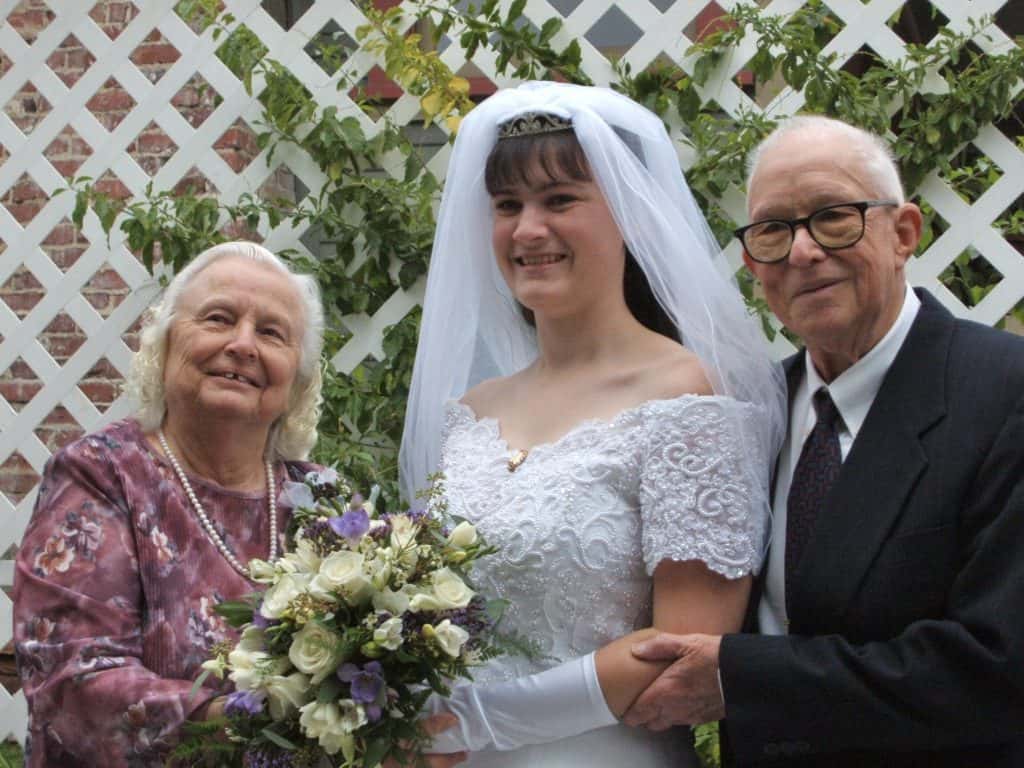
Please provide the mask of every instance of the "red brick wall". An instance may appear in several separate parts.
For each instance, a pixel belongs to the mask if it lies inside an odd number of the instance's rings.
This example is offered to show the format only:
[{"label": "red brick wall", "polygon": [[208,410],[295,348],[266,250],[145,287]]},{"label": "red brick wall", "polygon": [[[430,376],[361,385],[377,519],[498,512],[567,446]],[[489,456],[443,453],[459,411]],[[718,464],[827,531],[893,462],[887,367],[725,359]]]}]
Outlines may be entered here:
[{"label": "red brick wall", "polygon": [[[153,121],[126,148],[146,173],[153,177],[178,148]],[[155,29],[131,54],[132,63],[152,82],[157,82],[182,55]],[[118,126],[136,103],[113,76],[89,99],[86,106],[109,132]],[[71,179],[94,150],[68,125],[44,151],[52,166],[67,179]],[[72,266],[90,244],[65,217],[44,239],[42,249],[62,272]],[[95,61],[96,56],[71,35],[48,57],[47,64],[70,89]],[[128,289],[117,273],[105,265],[86,282],[81,293],[102,316],[107,317],[127,295]],[[66,313],[59,313],[38,338],[58,364],[62,364],[85,342],[85,334]],[[23,133],[28,134],[51,112],[52,106],[29,82],[2,108]],[[0,286],[0,299],[22,318],[44,297],[43,285],[24,266]],[[36,373],[20,358],[0,374],[0,394],[19,411],[43,386]],[[214,110],[216,95],[197,74],[171,100],[192,126],[200,126]],[[31,221],[47,202],[46,194],[25,174],[0,200],[22,225]],[[7,16],[7,21],[30,46],[55,17],[44,0],[24,0]],[[214,144],[219,153],[234,170],[242,170],[258,152],[251,130],[239,120]],[[117,397],[121,376],[102,358],[78,386],[102,412]],[[16,503],[37,483],[38,475],[17,452],[0,466],[0,492]],[[130,1],[100,0],[89,14],[111,39],[116,39],[138,12]],[[52,452],[83,433],[66,410],[58,406],[35,432]],[[108,194],[124,198],[130,191],[109,171],[102,175],[97,186]],[[196,170],[189,178],[196,186],[215,192]],[[0,53],[0,76],[11,68],[11,62]],[[134,327],[124,340],[134,349],[136,341]],[[0,163],[8,158],[8,148],[0,147]],[[0,259],[7,245],[0,243]]]}]

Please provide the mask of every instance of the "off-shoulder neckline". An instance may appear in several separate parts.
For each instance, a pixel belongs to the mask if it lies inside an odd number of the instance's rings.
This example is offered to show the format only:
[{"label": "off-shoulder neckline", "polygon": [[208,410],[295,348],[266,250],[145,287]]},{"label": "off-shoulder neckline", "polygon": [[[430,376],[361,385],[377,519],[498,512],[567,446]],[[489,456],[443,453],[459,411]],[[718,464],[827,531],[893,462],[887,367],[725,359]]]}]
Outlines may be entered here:
[{"label": "off-shoulder neckline", "polygon": [[488,428],[493,439],[510,455],[522,450],[531,455],[539,450],[550,450],[566,442],[576,435],[589,429],[612,429],[631,417],[650,407],[680,404],[688,404],[692,401],[713,402],[736,402],[734,398],[721,395],[705,395],[693,393],[686,393],[673,398],[655,398],[621,410],[611,417],[594,417],[581,420],[559,436],[551,440],[537,443],[527,448],[512,448],[502,434],[500,420],[496,417],[479,417],[471,406],[456,398],[449,399],[446,403],[446,407],[462,415],[475,425],[480,425]]}]

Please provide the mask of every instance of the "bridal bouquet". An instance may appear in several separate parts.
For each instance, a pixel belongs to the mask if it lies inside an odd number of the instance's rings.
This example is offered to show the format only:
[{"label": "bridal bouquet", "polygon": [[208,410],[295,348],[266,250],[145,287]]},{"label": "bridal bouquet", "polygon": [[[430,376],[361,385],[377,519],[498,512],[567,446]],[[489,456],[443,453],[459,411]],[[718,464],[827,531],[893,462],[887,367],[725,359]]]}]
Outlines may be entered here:
[{"label": "bridal bouquet", "polygon": [[293,508],[287,553],[276,562],[250,561],[251,577],[267,589],[249,603],[225,603],[217,610],[242,631],[237,645],[215,649],[215,657],[203,664],[206,673],[229,678],[235,686],[225,705],[227,724],[218,738],[220,752],[234,750],[232,757],[245,766],[337,766],[371,768],[391,754],[405,760],[428,743],[416,722],[430,693],[448,694],[448,683],[499,652],[495,629],[499,604],[489,603],[466,583],[475,560],[492,552],[468,522],[447,522],[436,482],[425,510],[379,515],[372,502],[352,493],[332,469],[308,475],[303,483],[285,483],[281,500]]}]

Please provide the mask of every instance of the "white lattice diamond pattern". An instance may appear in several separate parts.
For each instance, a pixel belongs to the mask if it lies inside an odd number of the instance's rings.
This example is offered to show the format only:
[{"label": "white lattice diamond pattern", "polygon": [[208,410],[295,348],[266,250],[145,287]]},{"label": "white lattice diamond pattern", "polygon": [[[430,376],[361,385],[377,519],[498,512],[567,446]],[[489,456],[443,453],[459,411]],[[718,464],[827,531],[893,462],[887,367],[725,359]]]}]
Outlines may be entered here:
[{"label": "white lattice diamond pattern", "polygon": [[[23,265],[32,272],[46,294],[22,319],[0,301],[0,372],[21,358],[45,384],[19,412],[0,397],[0,465],[17,452],[40,474],[50,452],[35,434],[40,422],[60,405],[87,431],[126,414],[127,406],[121,399],[101,414],[77,384],[102,357],[124,375],[132,352],[121,338],[158,294],[156,283],[114,233],[108,243],[94,219],[86,222],[87,249],[66,272],[59,269],[39,246],[55,226],[71,215],[72,195],[52,196],[65,182],[46,156],[45,150],[68,125],[93,149],[76,174],[98,178],[110,172],[137,196],[151,179],[127,151],[138,134],[153,123],[177,146],[152,178],[156,189],[171,189],[194,168],[200,168],[226,202],[259,188],[282,163],[309,189],[320,189],[324,177],[301,151],[279,151],[271,168],[261,155],[236,174],[213,145],[240,118],[252,126],[260,115],[259,104],[213,53],[225,38],[214,39],[210,29],[197,36],[173,10],[177,0],[134,0],[138,13],[113,41],[90,17],[90,4],[49,0],[55,17],[30,46],[6,20],[0,27],[0,56],[13,64],[0,79],[0,104],[6,104],[29,82],[51,108],[26,136],[5,113],[0,113],[0,144],[10,153],[0,167],[0,196],[25,174],[51,198],[24,228],[0,205],[0,237],[8,246],[0,258],[0,286]],[[990,225],[1024,190],[1024,152],[995,128],[987,128],[974,144],[1003,169],[1003,176],[973,204],[968,204],[934,173],[919,191],[950,226],[922,257],[909,264],[911,281],[929,287],[954,313],[994,324],[1024,296],[1024,259]],[[376,129],[374,122],[335,85],[342,76],[361,78],[380,62],[364,51],[356,51],[334,75],[327,75],[303,48],[331,20],[352,39],[365,18],[350,1],[319,0],[288,30],[283,29],[253,0],[224,0],[228,10],[259,37],[271,57],[285,64],[321,104],[355,116],[369,133]],[[663,12],[647,0],[582,0],[568,15],[553,44],[563,46],[575,38],[581,44],[584,68],[597,85],[614,81],[612,63],[585,38],[588,31],[614,6],[642,31],[640,37],[622,56],[637,72],[662,55],[690,66],[683,56],[692,41],[683,32],[708,5],[708,0],[677,0]],[[829,0],[828,5],[845,26],[825,49],[848,55],[867,45],[885,58],[903,57],[905,44],[885,23],[903,4],[903,0]],[[422,281],[407,291],[397,291],[374,315],[344,318],[353,336],[332,362],[347,373],[368,356],[382,358],[382,332],[418,304],[422,295]],[[938,275],[968,246],[972,246],[1005,277],[978,306],[968,310],[938,282]],[[728,112],[759,109],[734,80],[758,47],[758,40],[750,35],[701,90]],[[80,290],[105,263],[118,273],[131,290],[126,299],[105,317],[84,299]],[[37,339],[49,323],[63,311],[88,337],[85,343],[60,366]],[[195,128],[171,104],[172,98],[198,74],[222,99],[210,115]],[[114,76],[135,104],[110,133],[85,106],[100,87]],[[181,54],[154,84],[131,61],[132,52],[155,30]],[[72,34],[89,52],[93,63],[70,88],[46,64],[56,48]],[[19,541],[36,495],[32,492],[16,505],[0,492],[0,554]],[[931,0],[957,30],[967,30],[967,16],[998,12],[1009,0]],[[0,690],[0,730],[22,735],[25,725],[24,700]],[[296,248],[302,232],[285,225],[262,233],[271,249]],[[388,118],[403,126],[418,117],[418,99],[405,94],[389,108]],[[802,107],[802,95],[785,89],[765,108],[774,115],[790,114]],[[545,0],[528,0],[525,14],[537,26],[559,13]],[[495,73],[494,56],[481,50],[472,63],[499,87],[511,82]],[[720,203],[737,222],[745,217],[742,192],[730,189]],[[0,647],[11,639],[10,601],[0,592]],[[1014,44],[994,27],[977,45],[992,52]],[[467,63],[461,48],[450,44],[441,57],[456,72]],[[803,0],[772,0],[765,13],[789,13],[803,6]],[[430,160],[432,171],[442,175],[451,151],[445,146]],[[11,584],[12,563],[0,560],[0,585]],[[0,0],[0,18],[6,19],[18,4],[17,0]],[[680,161],[688,168],[694,160],[691,149],[680,142]],[[734,269],[741,263],[735,241],[726,252]],[[780,335],[774,344],[780,357],[791,349]],[[737,0],[718,0],[718,6],[731,10]],[[401,158],[394,157],[393,171],[400,174]],[[257,76],[253,86],[257,96],[263,85]]]}]

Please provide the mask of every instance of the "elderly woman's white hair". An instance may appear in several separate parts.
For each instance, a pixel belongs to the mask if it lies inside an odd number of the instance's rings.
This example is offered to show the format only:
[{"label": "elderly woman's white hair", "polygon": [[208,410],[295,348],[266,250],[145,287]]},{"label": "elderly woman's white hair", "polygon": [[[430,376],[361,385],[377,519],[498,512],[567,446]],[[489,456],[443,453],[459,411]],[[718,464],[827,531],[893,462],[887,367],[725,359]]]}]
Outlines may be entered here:
[{"label": "elderly woman's white hair", "polygon": [[318,284],[312,276],[293,273],[283,261],[263,246],[251,242],[236,241],[213,246],[200,254],[175,276],[166,289],[160,303],[150,309],[140,336],[140,347],[133,360],[124,390],[137,404],[136,417],[144,431],[153,431],[161,425],[166,409],[163,379],[168,334],[182,293],[194,278],[206,268],[222,258],[241,257],[277,270],[293,285],[301,301],[303,316],[303,328],[298,369],[286,412],[271,427],[266,453],[268,457],[285,460],[305,459],[316,440],[322,381],[320,366],[324,320]]},{"label": "elderly woman's white hair", "polygon": [[863,129],[835,119],[819,115],[797,115],[783,121],[752,151],[747,160],[747,189],[755,175],[761,158],[787,136],[802,134],[818,139],[831,135],[838,135],[848,141],[850,146],[860,157],[865,173],[875,186],[874,193],[880,197],[889,198],[901,204],[905,201],[905,194],[899,175],[899,171],[890,146],[883,138]]}]

